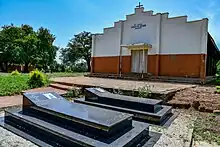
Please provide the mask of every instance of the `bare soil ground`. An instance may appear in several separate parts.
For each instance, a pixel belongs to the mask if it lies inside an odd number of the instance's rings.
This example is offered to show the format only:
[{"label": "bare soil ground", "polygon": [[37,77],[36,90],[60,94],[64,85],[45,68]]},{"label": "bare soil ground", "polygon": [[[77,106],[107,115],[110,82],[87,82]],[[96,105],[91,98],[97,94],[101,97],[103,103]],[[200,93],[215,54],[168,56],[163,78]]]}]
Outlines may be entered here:
[{"label": "bare soil ground", "polygon": [[177,108],[188,108],[193,107],[198,110],[202,112],[211,112],[211,113],[216,110],[220,110],[220,94],[215,93],[216,88],[215,87],[211,87],[197,86],[198,87],[190,88],[177,92],[174,96],[168,103],[169,104]]}]

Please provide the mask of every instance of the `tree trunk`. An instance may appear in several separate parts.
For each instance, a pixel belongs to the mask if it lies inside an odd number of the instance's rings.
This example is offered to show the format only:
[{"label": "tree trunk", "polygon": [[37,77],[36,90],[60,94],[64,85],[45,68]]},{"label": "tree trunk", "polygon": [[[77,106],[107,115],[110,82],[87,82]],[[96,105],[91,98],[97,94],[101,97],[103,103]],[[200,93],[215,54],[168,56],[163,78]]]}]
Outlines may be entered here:
[{"label": "tree trunk", "polygon": [[8,62],[5,62],[5,66],[4,71],[7,72],[8,72]]},{"label": "tree trunk", "polygon": [[4,68],[3,63],[0,63],[0,71],[4,72]]},{"label": "tree trunk", "polygon": [[92,72],[91,71],[90,59],[86,61],[87,63],[87,64],[88,70],[87,68],[88,72]]},{"label": "tree trunk", "polygon": [[24,73],[28,73],[28,63],[25,63],[24,72]]}]

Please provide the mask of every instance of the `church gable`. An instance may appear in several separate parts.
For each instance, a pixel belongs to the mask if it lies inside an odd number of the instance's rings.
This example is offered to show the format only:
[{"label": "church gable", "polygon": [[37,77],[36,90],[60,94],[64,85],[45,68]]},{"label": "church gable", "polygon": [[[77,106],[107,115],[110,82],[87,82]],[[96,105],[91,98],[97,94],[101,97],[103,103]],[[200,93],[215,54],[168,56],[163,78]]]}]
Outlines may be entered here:
[{"label": "church gable", "polygon": [[207,43],[208,33],[208,19],[204,19],[193,21],[188,21],[187,16],[169,17],[169,13],[155,13],[152,11],[144,11],[143,7],[139,5],[135,10],[135,13],[126,15],[126,19],[115,22],[113,27],[104,28],[103,34],[94,34],[93,39],[92,55],[93,59],[92,65],[95,72],[114,73],[127,73],[131,72],[146,73],[157,76],[173,76],[196,77],[204,78],[206,74],[205,68],[206,68]]}]

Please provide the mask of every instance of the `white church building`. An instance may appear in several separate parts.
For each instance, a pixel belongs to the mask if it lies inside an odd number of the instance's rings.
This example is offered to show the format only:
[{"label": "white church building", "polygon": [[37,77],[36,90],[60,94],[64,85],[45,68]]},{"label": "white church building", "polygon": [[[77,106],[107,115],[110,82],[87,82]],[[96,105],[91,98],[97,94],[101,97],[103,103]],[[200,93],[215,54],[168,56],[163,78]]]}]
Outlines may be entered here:
[{"label": "white church building", "polygon": [[215,75],[216,69],[216,63],[220,56],[216,45],[208,31],[208,19],[206,18],[200,20],[190,21],[187,20],[187,16],[169,17],[169,13],[158,13],[154,14],[153,11],[144,11],[144,6],[140,5],[135,8],[135,14],[126,15],[126,20],[120,20],[114,23],[114,27],[104,28],[103,34],[94,34],[92,38],[91,69],[91,74],[114,74],[120,76],[127,74],[135,73],[141,75],[145,74],[153,76],[181,77],[198,78],[203,81],[208,77]]}]

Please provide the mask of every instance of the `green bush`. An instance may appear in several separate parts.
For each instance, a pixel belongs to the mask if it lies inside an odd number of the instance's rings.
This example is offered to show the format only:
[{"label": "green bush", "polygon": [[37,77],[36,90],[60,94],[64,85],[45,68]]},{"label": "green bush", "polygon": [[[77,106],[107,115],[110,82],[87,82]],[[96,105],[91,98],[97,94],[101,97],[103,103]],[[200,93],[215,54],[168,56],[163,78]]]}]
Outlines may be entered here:
[{"label": "green bush", "polygon": [[32,71],[31,71],[29,75],[28,85],[32,88],[42,87],[47,85],[48,81],[48,77],[43,73],[37,69]]},{"label": "green bush", "polygon": [[20,73],[19,72],[16,68],[16,70],[11,72],[11,76],[15,76],[20,75],[22,74]]}]

